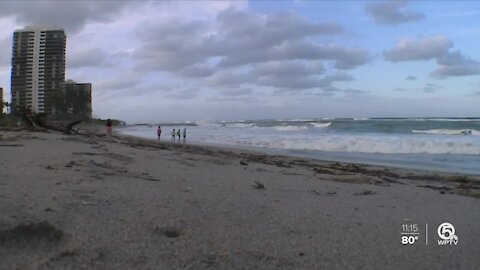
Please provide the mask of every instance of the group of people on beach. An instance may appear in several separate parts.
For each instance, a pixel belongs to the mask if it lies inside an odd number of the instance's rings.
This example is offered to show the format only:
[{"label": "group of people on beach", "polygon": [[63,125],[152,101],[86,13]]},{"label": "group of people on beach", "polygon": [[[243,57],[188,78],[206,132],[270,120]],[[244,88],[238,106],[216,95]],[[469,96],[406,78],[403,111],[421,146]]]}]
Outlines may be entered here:
[{"label": "group of people on beach", "polygon": [[[176,138],[177,135],[178,137],[178,141],[180,141],[182,134],[181,130],[179,127],[178,129],[179,130],[173,129],[171,133],[172,137],[171,141],[174,142]],[[112,134],[112,120],[110,119],[109,118],[106,122],[106,130],[107,136],[113,135]],[[160,140],[162,131],[161,126],[158,126],[157,131],[158,140]],[[183,131],[183,142],[187,141],[186,140],[186,128],[184,128]]]},{"label": "group of people on beach", "polygon": [[[180,128],[178,128],[177,132],[176,129],[173,129],[171,133],[172,138],[171,141],[174,142],[176,138],[177,135],[178,137],[178,141],[180,141],[182,133]],[[162,133],[161,126],[158,126],[157,131],[158,140],[160,140],[161,136],[161,131]],[[183,140],[185,143],[186,139],[186,128],[184,128],[183,131]]]}]

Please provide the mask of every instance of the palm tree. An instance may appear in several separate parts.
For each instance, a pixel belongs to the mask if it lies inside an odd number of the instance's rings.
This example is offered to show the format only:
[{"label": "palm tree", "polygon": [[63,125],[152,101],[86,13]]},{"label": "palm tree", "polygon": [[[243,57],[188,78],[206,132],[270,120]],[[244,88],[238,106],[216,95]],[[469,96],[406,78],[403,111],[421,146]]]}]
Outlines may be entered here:
[{"label": "palm tree", "polygon": [[[11,104],[9,102],[5,102],[4,105],[7,109],[6,113],[8,114],[10,111]],[[2,107],[2,113],[3,111],[3,105]]]}]

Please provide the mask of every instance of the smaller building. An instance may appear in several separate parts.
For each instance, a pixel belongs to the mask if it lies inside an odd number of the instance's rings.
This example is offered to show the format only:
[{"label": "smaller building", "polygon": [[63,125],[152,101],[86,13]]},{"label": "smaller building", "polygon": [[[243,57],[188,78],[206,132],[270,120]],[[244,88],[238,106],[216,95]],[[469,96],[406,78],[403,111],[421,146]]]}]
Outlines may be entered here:
[{"label": "smaller building", "polygon": [[75,117],[87,118],[91,118],[92,114],[92,103],[91,94],[92,88],[91,83],[78,83],[72,80],[68,80],[63,83],[62,91],[64,98],[64,106],[62,109],[62,114]]}]

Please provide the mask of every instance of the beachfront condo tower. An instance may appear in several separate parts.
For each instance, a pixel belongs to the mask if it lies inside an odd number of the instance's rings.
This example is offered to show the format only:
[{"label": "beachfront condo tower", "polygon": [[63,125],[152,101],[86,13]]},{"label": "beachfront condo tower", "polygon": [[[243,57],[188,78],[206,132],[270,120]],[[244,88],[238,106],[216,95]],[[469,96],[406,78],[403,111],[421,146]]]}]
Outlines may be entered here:
[{"label": "beachfront condo tower", "polygon": [[4,103],[3,98],[3,89],[4,88],[0,87],[0,115],[3,114]]},{"label": "beachfront condo tower", "polygon": [[11,74],[11,93],[12,113],[27,108],[37,113],[57,114],[54,99],[62,95],[62,84],[65,79],[65,59],[66,37],[64,30],[59,28],[40,26],[31,26],[20,30],[16,30],[13,35],[12,61]]}]

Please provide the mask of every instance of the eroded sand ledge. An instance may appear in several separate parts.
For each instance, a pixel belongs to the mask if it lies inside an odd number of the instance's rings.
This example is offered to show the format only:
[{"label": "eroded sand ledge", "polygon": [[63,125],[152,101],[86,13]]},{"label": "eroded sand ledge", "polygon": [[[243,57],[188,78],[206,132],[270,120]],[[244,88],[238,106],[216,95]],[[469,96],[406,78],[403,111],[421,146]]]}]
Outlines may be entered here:
[{"label": "eroded sand ledge", "polygon": [[[266,155],[251,152],[144,140],[130,137],[67,136],[50,133],[0,132],[0,269],[275,269],[480,269],[478,247],[480,243],[480,177],[415,171]],[[400,242],[401,225],[407,222],[419,223],[422,234],[426,222],[430,226],[429,245],[425,246],[424,235],[414,246],[402,246]],[[446,220],[456,227],[459,244],[455,247],[441,247],[437,245],[436,226]]]}]

